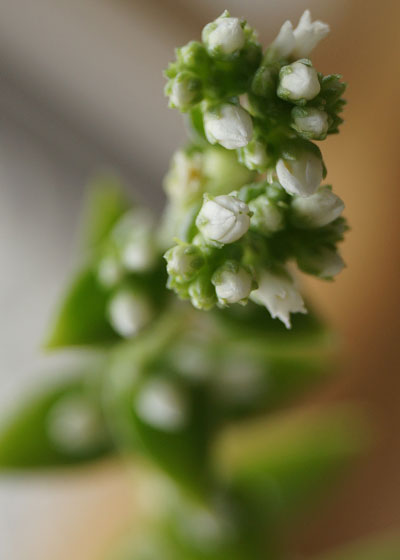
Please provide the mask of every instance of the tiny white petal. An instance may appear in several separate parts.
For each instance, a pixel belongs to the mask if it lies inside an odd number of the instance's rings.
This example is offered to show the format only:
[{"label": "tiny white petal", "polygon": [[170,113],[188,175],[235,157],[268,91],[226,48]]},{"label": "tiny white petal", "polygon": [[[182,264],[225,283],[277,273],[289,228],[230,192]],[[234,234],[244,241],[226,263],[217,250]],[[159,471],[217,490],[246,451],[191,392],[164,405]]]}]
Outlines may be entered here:
[{"label": "tiny white petal", "polygon": [[319,186],[323,177],[323,167],[321,159],[317,155],[312,152],[304,152],[294,160],[289,160],[279,159],[276,166],[276,171],[279,181],[282,186],[289,194],[307,197],[313,194]]},{"label": "tiny white petal", "polygon": [[134,408],[139,418],[146,423],[158,429],[169,432],[182,429],[186,425],[188,411],[186,399],[180,389],[172,383],[161,379],[157,379],[148,382],[143,386],[135,397]]},{"label": "tiny white petal", "polygon": [[309,197],[305,198],[294,197],[291,207],[292,209],[292,220],[295,225],[306,228],[317,228],[322,227],[330,223],[339,217],[343,211],[345,206],[342,200],[327,187],[320,187],[316,193]]},{"label": "tiny white petal", "polygon": [[246,233],[250,225],[249,209],[247,205],[234,196],[230,195],[221,195],[211,199],[205,200],[196,220],[196,225],[206,239],[222,243],[231,243],[236,241]]},{"label": "tiny white petal", "polygon": [[227,149],[235,149],[246,146],[251,140],[253,133],[253,126],[252,119],[248,112],[240,106],[227,103],[222,105],[215,111],[209,111],[204,114],[204,125],[207,138],[209,142],[213,144],[218,143]]},{"label": "tiny white petal", "polygon": [[295,44],[291,54],[296,58],[307,58],[316,45],[328,34],[330,30],[329,25],[320,21],[316,21],[312,22],[310,11],[306,10],[301,17],[297,26],[293,33],[295,41]]},{"label": "tiny white petal", "polygon": [[258,282],[259,287],[251,293],[250,297],[254,302],[267,308],[273,318],[277,317],[284,323],[287,328],[291,328],[290,313],[307,313],[303,300],[292,278],[287,274],[277,274],[264,270],[260,275]]},{"label": "tiny white petal", "polygon": [[111,299],[108,310],[110,322],[115,331],[122,336],[127,338],[136,335],[139,330],[149,323],[153,315],[153,310],[144,295],[137,295],[129,291],[120,291]]},{"label": "tiny white petal", "polygon": [[276,58],[286,58],[290,55],[293,50],[295,46],[295,38],[293,32],[293,26],[291,22],[287,19],[282,25],[278,35],[270,46],[274,50]]}]

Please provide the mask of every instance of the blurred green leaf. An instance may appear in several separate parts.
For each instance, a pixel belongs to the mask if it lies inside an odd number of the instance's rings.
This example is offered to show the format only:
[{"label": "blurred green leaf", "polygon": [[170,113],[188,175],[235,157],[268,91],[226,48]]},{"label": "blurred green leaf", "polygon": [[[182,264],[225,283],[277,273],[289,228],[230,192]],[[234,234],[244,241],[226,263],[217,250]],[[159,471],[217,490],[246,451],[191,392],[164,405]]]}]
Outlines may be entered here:
[{"label": "blurred green leaf", "polygon": [[68,465],[97,458],[109,452],[113,446],[106,427],[97,393],[83,380],[74,378],[45,389],[38,394],[31,397],[21,404],[0,430],[0,469],[28,469]]},{"label": "blurred green leaf", "polygon": [[[116,441],[120,443],[121,448],[130,451],[140,451],[145,455],[150,456],[159,466],[182,484],[194,488],[203,487],[208,476],[208,447],[210,442],[209,431],[212,425],[212,414],[207,405],[207,395],[203,388],[187,384],[164,359],[166,349],[174,342],[187,327],[186,318],[191,316],[191,308],[187,306],[178,306],[175,311],[171,310],[154,323],[153,328],[143,332],[134,340],[122,344],[114,350],[111,370],[107,380],[106,395],[107,415]],[[175,406],[179,408],[176,414],[181,415],[180,405],[183,409],[183,418],[182,425],[170,427],[166,418],[165,427],[159,422],[146,421],[146,415],[140,414],[139,396],[149,388],[154,387],[154,381],[157,388],[161,382],[161,389],[167,385],[167,400],[169,389],[178,393],[178,400],[173,395],[171,404],[167,402],[167,410],[175,414]],[[152,399],[153,407],[165,410],[163,396]]]},{"label": "blurred green leaf", "polygon": [[346,546],[338,550],[318,558],[318,560],[399,560],[400,556],[400,536],[393,535],[389,536],[383,536],[372,538]]},{"label": "blurred green leaf", "polygon": [[97,178],[93,181],[88,190],[86,205],[86,209],[83,220],[83,233],[84,245],[91,250],[95,249],[104,242],[113,227],[122,215],[132,207],[132,203],[127,198],[124,193],[124,189],[120,180],[111,175],[105,175]]},{"label": "blurred green leaf", "polygon": [[51,349],[69,346],[77,346],[89,344],[106,344],[119,339],[118,335],[114,332],[107,319],[106,310],[108,295],[98,283],[94,270],[89,265],[76,275],[62,300],[59,308],[44,344],[45,349]]},{"label": "blurred green leaf", "polygon": [[325,411],[302,411],[267,422],[248,422],[233,428],[222,438],[217,449],[217,461],[223,477],[231,488],[252,508],[269,517],[276,518],[293,513],[299,506],[311,503],[328,484],[333,481],[350,459],[358,455],[365,446],[365,429],[359,415],[344,407],[338,407]]}]

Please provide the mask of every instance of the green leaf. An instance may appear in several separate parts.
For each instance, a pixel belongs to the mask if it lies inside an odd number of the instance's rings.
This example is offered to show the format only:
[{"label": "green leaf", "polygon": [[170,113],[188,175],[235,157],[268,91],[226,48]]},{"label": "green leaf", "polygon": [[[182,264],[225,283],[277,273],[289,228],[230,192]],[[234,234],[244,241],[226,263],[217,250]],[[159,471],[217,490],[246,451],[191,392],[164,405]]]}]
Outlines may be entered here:
[{"label": "green leaf", "polygon": [[334,480],[351,458],[355,457],[365,447],[365,430],[360,417],[351,410],[344,407],[337,407],[327,411],[302,411],[267,422],[248,422],[233,428],[225,434],[217,447],[217,462],[223,477],[231,488],[250,508],[275,520],[295,512],[297,508],[311,503],[329,483]]},{"label": "green leaf", "polygon": [[18,469],[29,469],[69,465],[95,459],[109,452],[113,446],[106,428],[97,392],[81,378],[61,381],[57,386],[48,387],[19,406],[0,431],[0,470]]},{"label": "green leaf", "polygon": [[98,283],[94,270],[89,266],[78,273],[67,290],[59,308],[44,344],[45,349],[51,349],[72,346],[78,346],[92,344],[106,344],[118,340],[118,336],[111,327],[107,319],[106,310],[108,295]]},{"label": "green leaf", "polygon": [[95,249],[104,242],[113,227],[121,216],[133,206],[123,192],[123,186],[117,178],[111,175],[107,175],[96,178],[88,190],[86,205],[83,222],[83,233],[84,245],[91,250]]}]

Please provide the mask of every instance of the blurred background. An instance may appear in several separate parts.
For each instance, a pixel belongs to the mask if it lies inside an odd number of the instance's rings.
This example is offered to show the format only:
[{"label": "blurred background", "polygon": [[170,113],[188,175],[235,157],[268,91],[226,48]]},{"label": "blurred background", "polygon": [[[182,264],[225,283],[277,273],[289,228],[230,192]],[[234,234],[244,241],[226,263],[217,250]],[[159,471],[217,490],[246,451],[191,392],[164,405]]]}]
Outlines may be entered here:
[{"label": "blurred background", "polygon": [[[330,498],[301,524],[293,538],[293,547],[300,558],[378,531],[400,529],[400,362],[398,358],[400,222],[398,218],[400,169],[398,165],[400,76],[398,72],[400,3],[394,0],[310,0],[212,0],[147,0],[143,2],[132,0],[1,0],[0,7],[0,401],[2,416],[31,386],[35,386],[69,356],[42,357],[39,346],[53,306],[69,273],[73,270],[76,234],[85,185],[95,172],[105,168],[115,169],[138,196],[157,212],[163,205],[161,182],[172,153],[185,138],[181,115],[167,108],[162,71],[173,57],[173,48],[200,36],[201,28],[228,7],[233,15],[246,17],[257,29],[264,45],[271,41],[286,18],[296,22],[304,9],[310,8],[314,18],[329,22],[332,34],[320,44],[312,60],[322,73],[340,72],[349,83],[345,121],[341,135],[332,137],[322,145],[330,183],[347,204],[346,214],[352,227],[342,251],[348,267],[333,285],[307,280],[308,290],[325,316],[341,335],[342,345],[338,375],[330,386],[313,394],[312,400],[355,400],[366,405],[375,431],[374,443],[368,456],[359,460]],[[134,514],[134,492],[128,472],[115,461],[67,474],[0,477],[0,557],[8,560],[93,559],[125,529]]]}]

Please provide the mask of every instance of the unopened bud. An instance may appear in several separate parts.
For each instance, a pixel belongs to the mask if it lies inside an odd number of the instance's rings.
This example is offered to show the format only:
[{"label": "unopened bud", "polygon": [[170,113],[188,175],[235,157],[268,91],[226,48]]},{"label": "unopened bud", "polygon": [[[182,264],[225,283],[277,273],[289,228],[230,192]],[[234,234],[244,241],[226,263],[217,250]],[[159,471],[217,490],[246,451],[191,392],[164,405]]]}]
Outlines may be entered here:
[{"label": "unopened bud", "polygon": [[304,104],[308,101],[313,99],[320,93],[320,84],[318,79],[318,75],[316,71],[308,60],[303,59],[281,68],[279,76],[279,83],[277,91],[277,95],[284,100],[300,104]]},{"label": "unopened bud", "polygon": [[325,111],[310,107],[295,107],[292,112],[293,120],[292,127],[304,137],[317,140],[322,140],[326,138],[329,126],[328,115]]},{"label": "unopened bud", "polygon": [[253,133],[253,126],[252,119],[248,112],[240,106],[229,103],[226,103],[218,107],[205,113],[204,118],[204,123],[205,131],[208,141],[212,144],[218,143],[227,149],[236,149],[246,146],[251,140]]},{"label": "unopened bud", "polygon": [[224,305],[236,303],[246,303],[249,295],[253,287],[253,278],[248,270],[235,261],[228,261],[214,272],[211,280],[214,285],[219,304]]},{"label": "unopened bud", "polygon": [[261,195],[249,202],[249,209],[253,214],[251,218],[251,228],[259,231],[265,235],[270,235],[284,228],[285,224],[283,209],[273,202],[265,195]]},{"label": "unopened bud", "polygon": [[308,198],[294,197],[291,206],[291,221],[297,227],[304,229],[308,229],[324,227],[339,217],[344,209],[344,202],[336,195],[332,191],[329,187],[325,186],[319,188],[317,192]]},{"label": "unopened bud", "polygon": [[223,244],[233,243],[242,237],[248,231],[250,224],[250,220],[249,209],[247,205],[236,197],[231,195],[221,195],[214,198],[205,195],[203,205],[196,219],[196,225],[206,240]]},{"label": "unopened bud", "polygon": [[221,53],[224,55],[229,55],[243,48],[246,39],[242,24],[238,18],[230,17],[226,10],[219,18],[205,26],[202,32],[202,39],[211,55],[217,55]]}]

